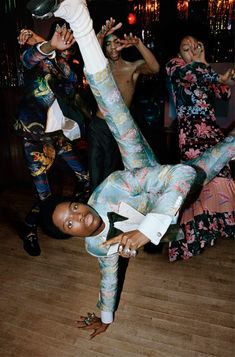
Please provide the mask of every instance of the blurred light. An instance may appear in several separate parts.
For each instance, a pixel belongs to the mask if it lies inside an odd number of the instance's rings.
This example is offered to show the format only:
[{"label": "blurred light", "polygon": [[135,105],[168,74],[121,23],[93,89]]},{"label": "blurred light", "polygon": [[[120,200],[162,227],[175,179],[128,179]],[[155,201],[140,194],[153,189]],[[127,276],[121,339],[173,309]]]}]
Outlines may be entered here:
[{"label": "blurred light", "polygon": [[131,25],[134,25],[136,22],[136,17],[133,13],[129,13],[128,16],[127,21],[128,19],[128,23]]}]

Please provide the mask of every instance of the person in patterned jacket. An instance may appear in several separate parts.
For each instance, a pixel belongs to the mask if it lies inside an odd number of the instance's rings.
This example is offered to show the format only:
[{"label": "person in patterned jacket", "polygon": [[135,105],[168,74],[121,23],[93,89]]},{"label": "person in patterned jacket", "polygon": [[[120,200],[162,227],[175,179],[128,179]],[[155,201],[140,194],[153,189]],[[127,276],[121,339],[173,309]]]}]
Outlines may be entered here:
[{"label": "person in patterned jacket", "polygon": [[25,220],[25,229],[21,234],[26,252],[31,255],[36,256],[40,254],[40,247],[38,242],[37,229],[38,214],[40,209],[40,203],[48,197],[51,193],[47,172],[55,160],[56,154],[65,161],[76,176],[82,189],[87,190],[89,183],[87,170],[82,162],[75,153],[72,146],[72,141],[84,134],[84,122],[82,114],[77,109],[69,108],[68,112],[71,118],[67,119],[60,108],[67,108],[65,100],[73,97],[76,91],[77,77],[68,64],[68,58],[69,52],[74,43],[74,39],[71,31],[64,22],[64,26],[57,25],[50,40],[46,41],[32,31],[23,29],[18,38],[18,42],[22,45],[26,44],[30,46],[22,53],[22,62],[25,68],[25,79],[24,92],[19,107],[17,120],[15,126],[16,131],[22,136],[24,152],[27,165],[31,175],[36,191],[38,198],[37,202],[28,213]]}]

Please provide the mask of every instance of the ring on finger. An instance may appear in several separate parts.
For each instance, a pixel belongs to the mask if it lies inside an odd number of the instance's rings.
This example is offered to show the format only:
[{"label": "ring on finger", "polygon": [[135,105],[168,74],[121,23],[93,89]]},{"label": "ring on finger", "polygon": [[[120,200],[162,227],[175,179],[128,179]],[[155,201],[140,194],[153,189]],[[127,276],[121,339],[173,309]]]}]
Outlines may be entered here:
[{"label": "ring on finger", "polygon": [[130,251],[130,257],[136,257],[137,253],[138,252],[134,249],[133,249],[131,250]]},{"label": "ring on finger", "polygon": [[95,317],[95,314],[93,313],[88,313],[88,315],[83,319],[85,320],[83,320],[86,325],[90,325],[93,321]]},{"label": "ring on finger", "polygon": [[86,319],[85,317],[83,321],[87,326],[91,324],[91,322],[89,318],[87,316]]},{"label": "ring on finger", "polygon": [[128,248],[124,248],[123,251],[124,254],[129,255],[131,254],[131,250]]},{"label": "ring on finger", "polygon": [[118,253],[122,253],[123,251],[124,245],[120,243],[118,247]]}]

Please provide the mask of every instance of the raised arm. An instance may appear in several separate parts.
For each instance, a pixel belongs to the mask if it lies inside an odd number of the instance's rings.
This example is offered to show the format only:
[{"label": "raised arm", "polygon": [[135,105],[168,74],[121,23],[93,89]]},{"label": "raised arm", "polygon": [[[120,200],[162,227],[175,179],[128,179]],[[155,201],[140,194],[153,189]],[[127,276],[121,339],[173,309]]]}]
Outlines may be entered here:
[{"label": "raised arm", "polygon": [[[211,66],[207,62],[204,55],[193,55],[191,63],[186,63],[182,58],[178,57],[174,58],[167,63],[166,67],[167,75],[171,78],[173,82],[180,79],[185,82],[194,83],[195,81],[195,77],[196,75],[197,82],[203,84],[210,84],[218,86],[221,85],[229,85],[231,86],[235,84],[235,73],[233,69],[227,70],[224,74],[220,74],[213,70]],[[187,74],[191,71],[191,75]]]},{"label": "raised arm", "polygon": [[[198,45],[194,48],[192,57],[192,61],[198,62],[204,64],[209,68],[210,68],[210,66],[207,62],[205,55],[205,50],[204,45],[202,42],[198,41],[197,44]],[[229,69],[224,72],[226,73],[218,74],[218,84],[225,85],[233,86],[235,83],[235,70],[231,68],[229,68]]]},{"label": "raised arm", "polygon": [[23,45],[28,44],[26,45],[32,46],[38,43],[45,41],[45,39],[41,36],[37,34],[33,31],[30,29],[22,29],[20,32],[19,36],[17,38],[19,44],[23,46]]},{"label": "raised arm", "polygon": [[111,17],[110,18],[110,19],[106,21],[105,25],[102,25],[101,30],[98,32],[97,37],[97,38],[99,42],[101,47],[103,46],[104,40],[105,37],[113,33],[117,30],[121,28],[122,27],[122,23],[120,21],[117,25],[116,22],[116,20]]},{"label": "raised arm", "polygon": [[144,44],[141,40],[141,39],[136,36],[133,36],[131,32],[129,35],[125,34],[123,39],[119,39],[120,45],[121,46],[117,49],[121,51],[121,50],[125,48],[128,48],[132,46],[136,47],[136,48],[139,52],[143,58],[142,60],[136,61],[136,68],[135,72],[139,74],[155,74],[159,72],[160,68],[160,66],[158,62],[153,54]]},{"label": "raised arm", "polygon": [[[150,74],[150,73],[154,74],[159,72],[160,66],[158,62],[153,54],[143,43],[137,36],[133,36],[131,32],[129,35],[125,34],[123,39],[119,39],[120,46],[118,48],[119,52],[120,51],[125,48],[129,48],[130,47],[135,46],[142,56],[144,58],[136,62],[136,73],[141,74]],[[117,25],[115,19],[111,17],[110,19],[106,21],[105,25],[103,25],[101,29],[97,35],[97,38],[102,48],[105,37],[112,34],[116,31],[122,27],[122,23],[120,21]]]},{"label": "raised arm", "polygon": [[29,69],[35,66],[44,59],[48,57],[53,59],[55,56],[55,51],[58,50],[62,51],[69,48],[74,44],[75,40],[71,31],[71,30],[63,26],[57,26],[56,30],[51,39],[51,40],[38,43],[28,49],[23,53],[22,57],[22,61],[25,67]]}]

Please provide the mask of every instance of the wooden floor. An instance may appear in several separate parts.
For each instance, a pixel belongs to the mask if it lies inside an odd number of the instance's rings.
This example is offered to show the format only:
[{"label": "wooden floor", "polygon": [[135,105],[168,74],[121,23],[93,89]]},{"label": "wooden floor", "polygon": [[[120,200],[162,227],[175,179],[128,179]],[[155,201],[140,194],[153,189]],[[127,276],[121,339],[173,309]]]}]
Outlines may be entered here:
[{"label": "wooden floor", "polygon": [[0,299],[0,357],[97,357],[101,356],[136,357],[204,357],[208,356],[235,357],[235,335],[234,324],[235,303],[234,299],[235,291],[235,242],[224,240],[217,243],[215,247],[209,249],[202,255],[185,262],[169,263],[166,254],[158,255],[150,255],[141,250],[138,256],[130,261],[121,299],[115,322],[105,333],[90,341],[87,333],[76,328],[75,321],[80,315],[92,311],[98,312],[96,305],[99,281],[99,273],[96,259],[88,255],[84,250],[83,241],[75,238],[64,241],[57,241],[40,234],[42,253],[40,257],[30,257],[24,251],[16,232],[16,222],[23,218],[32,201],[31,191],[17,189],[5,190],[0,196],[0,278],[1,282]]}]

